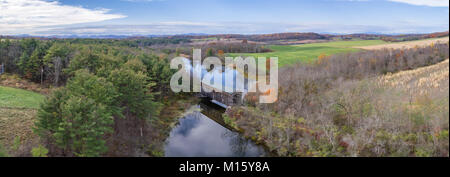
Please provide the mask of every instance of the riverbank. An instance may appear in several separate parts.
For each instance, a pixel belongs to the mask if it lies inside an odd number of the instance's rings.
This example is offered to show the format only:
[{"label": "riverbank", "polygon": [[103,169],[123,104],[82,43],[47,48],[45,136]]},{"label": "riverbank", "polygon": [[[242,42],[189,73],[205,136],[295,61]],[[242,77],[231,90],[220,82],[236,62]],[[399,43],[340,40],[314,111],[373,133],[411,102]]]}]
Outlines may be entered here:
[{"label": "riverbank", "polygon": [[310,153],[308,152],[302,152],[301,143],[304,143],[297,137],[306,137],[309,139],[313,138],[318,134],[314,131],[306,126],[304,118],[282,117],[274,113],[265,112],[255,107],[249,106],[236,106],[227,110],[227,111],[224,115],[225,122],[232,127],[240,132],[245,137],[267,148],[272,156],[303,156],[299,154]]},{"label": "riverbank", "polygon": [[194,97],[187,95],[180,95],[171,98],[164,102],[164,105],[159,114],[158,119],[151,120],[149,123],[150,126],[153,131],[151,133],[149,137],[151,143],[148,146],[146,152],[149,156],[156,157],[160,157],[164,156],[164,147],[166,140],[170,135],[171,130],[175,127],[178,122],[181,117],[182,119],[184,112],[200,101],[199,98]]}]

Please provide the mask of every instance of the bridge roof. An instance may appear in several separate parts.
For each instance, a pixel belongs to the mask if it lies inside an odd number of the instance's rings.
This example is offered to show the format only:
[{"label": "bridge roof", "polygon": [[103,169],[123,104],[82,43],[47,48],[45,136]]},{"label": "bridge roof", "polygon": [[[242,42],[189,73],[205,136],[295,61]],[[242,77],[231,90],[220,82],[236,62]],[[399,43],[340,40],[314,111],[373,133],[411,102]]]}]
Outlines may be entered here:
[{"label": "bridge roof", "polygon": [[[246,80],[249,86],[257,81],[251,79],[247,79],[238,71],[234,69],[227,67],[223,67],[225,68],[223,72],[216,68],[210,71],[209,72],[198,63],[196,63],[192,67],[191,61],[185,58],[185,60],[183,60],[185,63],[186,72],[195,70],[196,71],[201,71],[201,73],[194,73],[193,77],[195,77],[202,80],[202,85],[212,88],[216,91],[219,92],[230,90],[233,90],[228,93],[237,92],[247,92],[248,86],[244,85]],[[222,77],[222,83],[214,83],[213,80],[214,77]],[[209,78],[211,82],[206,82]],[[242,89],[239,88],[244,88]]]}]

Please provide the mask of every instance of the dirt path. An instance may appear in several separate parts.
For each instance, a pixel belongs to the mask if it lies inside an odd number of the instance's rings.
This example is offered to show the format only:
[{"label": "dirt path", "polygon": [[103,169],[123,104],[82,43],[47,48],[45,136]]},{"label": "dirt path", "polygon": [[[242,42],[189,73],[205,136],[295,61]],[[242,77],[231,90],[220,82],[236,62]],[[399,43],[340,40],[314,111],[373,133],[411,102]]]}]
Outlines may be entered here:
[{"label": "dirt path", "polygon": [[413,48],[417,46],[417,47],[421,47],[429,45],[433,43],[438,43],[438,42],[442,43],[446,43],[449,42],[449,37],[444,37],[442,38],[430,39],[415,41],[402,42],[387,44],[378,45],[368,46],[354,47],[357,48],[368,50],[378,50],[386,48],[393,49]]}]

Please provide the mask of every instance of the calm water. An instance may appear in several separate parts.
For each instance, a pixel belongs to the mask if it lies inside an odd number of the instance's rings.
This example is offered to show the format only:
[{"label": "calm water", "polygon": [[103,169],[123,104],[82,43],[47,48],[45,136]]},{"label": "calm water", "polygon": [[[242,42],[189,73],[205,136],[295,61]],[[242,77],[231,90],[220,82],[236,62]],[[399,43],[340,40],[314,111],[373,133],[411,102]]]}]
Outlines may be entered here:
[{"label": "calm water", "polygon": [[165,156],[170,157],[258,157],[267,155],[263,147],[257,145],[250,140],[243,138],[239,133],[232,131],[225,127],[225,125],[221,116],[224,111],[217,107],[206,103],[201,103],[196,110],[188,114],[180,120],[178,125],[173,129],[166,143],[165,150]]}]

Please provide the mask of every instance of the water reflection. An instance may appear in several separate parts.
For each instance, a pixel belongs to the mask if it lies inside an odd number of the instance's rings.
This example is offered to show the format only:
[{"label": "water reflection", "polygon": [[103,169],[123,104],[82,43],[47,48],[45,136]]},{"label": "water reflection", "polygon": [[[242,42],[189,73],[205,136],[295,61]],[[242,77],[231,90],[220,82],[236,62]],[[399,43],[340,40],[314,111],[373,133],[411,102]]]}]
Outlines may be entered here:
[{"label": "water reflection", "polygon": [[[203,111],[195,111],[182,118],[179,123],[172,131],[165,147],[165,155],[169,157],[255,157],[264,156],[265,152],[263,148],[254,144],[253,142],[242,137],[239,133],[231,131],[217,122],[213,119],[221,120],[217,118],[211,119],[204,115],[219,115],[216,113],[210,113],[210,111],[218,111],[215,109],[203,109]],[[200,104],[198,108],[202,107]]]}]

